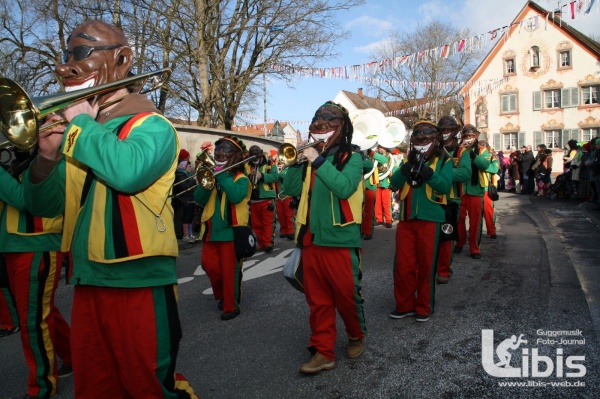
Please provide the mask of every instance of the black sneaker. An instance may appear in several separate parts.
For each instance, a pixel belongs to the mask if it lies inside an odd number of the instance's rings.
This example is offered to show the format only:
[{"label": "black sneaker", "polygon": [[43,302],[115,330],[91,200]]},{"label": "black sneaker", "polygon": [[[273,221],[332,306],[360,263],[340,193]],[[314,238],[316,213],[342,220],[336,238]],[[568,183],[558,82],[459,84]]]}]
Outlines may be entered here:
[{"label": "black sneaker", "polygon": [[472,253],[471,256],[474,259],[481,259],[481,254],[479,253]]},{"label": "black sneaker", "polygon": [[19,331],[20,331],[20,327],[16,327],[12,329],[0,329],[0,338],[2,338],[7,337],[16,333]]},{"label": "black sneaker", "polygon": [[430,316],[428,315],[420,315],[418,313],[415,317],[416,321],[419,322],[427,322],[429,320]]},{"label": "black sneaker", "polygon": [[462,251],[463,247],[460,247],[456,246],[453,251],[455,255],[456,254],[460,254]]},{"label": "black sneaker", "polygon": [[62,378],[67,377],[73,374],[73,371],[72,366],[67,366],[61,363],[60,365],[59,363],[58,376],[60,378]]},{"label": "black sneaker", "polygon": [[497,235],[495,234],[493,234],[489,237],[492,239],[497,239]]},{"label": "black sneaker", "polygon": [[236,311],[238,312],[227,312],[222,314],[221,316],[221,320],[226,321],[234,319],[236,316],[240,314],[240,311]]},{"label": "black sneaker", "polygon": [[385,223],[385,227],[388,228],[392,228],[392,223]]},{"label": "black sneaker", "polygon": [[390,318],[399,319],[410,316],[414,316],[416,314],[414,310],[410,311],[403,312],[399,312],[394,310],[394,311],[389,314]]}]

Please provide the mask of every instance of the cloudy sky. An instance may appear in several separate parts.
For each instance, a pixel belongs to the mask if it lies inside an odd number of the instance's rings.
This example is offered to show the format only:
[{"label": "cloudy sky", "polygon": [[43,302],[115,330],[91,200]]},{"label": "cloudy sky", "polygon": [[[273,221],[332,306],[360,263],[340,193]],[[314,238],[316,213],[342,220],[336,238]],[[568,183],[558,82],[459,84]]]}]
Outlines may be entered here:
[{"label": "cloudy sky", "polygon": [[[460,28],[469,27],[473,33],[479,35],[510,24],[526,3],[526,0],[367,0],[364,6],[338,14],[339,21],[352,33],[351,38],[340,45],[339,51],[341,55],[338,59],[314,67],[331,67],[364,64],[373,60],[370,56],[374,47],[389,36],[390,32],[396,30],[408,32],[418,24],[423,25],[434,19],[443,21]],[[270,80],[267,86],[267,113],[269,119],[290,121],[295,128],[303,132],[309,128],[307,122],[322,103],[333,98],[341,90],[356,92],[359,87],[366,87],[365,83],[341,79],[296,78],[293,90],[281,81]],[[564,16],[565,20],[570,21],[575,28],[588,35],[600,36],[600,0],[596,0],[589,14],[577,14],[575,20],[571,20],[569,15]],[[537,0],[537,4],[544,8],[551,10],[559,5],[569,4],[572,0]],[[262,99],[257,104],[256,114],[248,114],[247,122],[262,124],[263,120]],[[584,4],[590,0],[582,0]],[[563,12],[570,9],[565,7]]]}]

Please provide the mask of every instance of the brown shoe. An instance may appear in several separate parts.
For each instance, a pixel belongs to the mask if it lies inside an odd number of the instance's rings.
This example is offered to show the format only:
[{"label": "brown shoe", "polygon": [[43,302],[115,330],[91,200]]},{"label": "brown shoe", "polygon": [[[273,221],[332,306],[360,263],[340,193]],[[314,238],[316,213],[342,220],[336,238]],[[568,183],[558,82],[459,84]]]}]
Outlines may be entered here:
[{"label": "brown shoe", "polygon": [[347,347],[346,354],[347,358],[351,359],[355,359],[359,357],[363,354],[364,350],[364,344],[362,339],[358,338],[355,339],[351,337],[349,337],[349,342]]},{"label": "brown shoe", "polygon": [[323,370],[329,370],[333,369],[335,365],[335,361],[331,361],[318,352],[316,352],[312,357],[310,361],[301,365],[299,369],[300,373],[310,374],[314,374],[318,373]]},{"label": "brown shoe", "polygon": [[450,278],[448,277],[441,276],[437,276],[437,283],[440,284],[444,284],[448,283],[448,282]]}]

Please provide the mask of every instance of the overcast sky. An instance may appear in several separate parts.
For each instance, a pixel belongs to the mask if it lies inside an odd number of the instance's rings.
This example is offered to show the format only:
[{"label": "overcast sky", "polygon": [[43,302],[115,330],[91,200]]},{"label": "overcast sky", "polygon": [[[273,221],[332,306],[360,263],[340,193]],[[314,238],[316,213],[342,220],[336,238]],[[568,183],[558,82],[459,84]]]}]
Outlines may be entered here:
[{"label": "overcast sky", "polygon": [[[385,0],[367,0],[366,5],[338,15],[339,20],[352,34],[351,38],[340,45],[339,51],[342,55],[335,61],[329,61],[325,64],[314,65],[314,67],[331,67],[364,64],[371,61],[372,48],[388,37],[391,31],[398,30],[408,32],[418,24],[423,25],[432,20],[446,21],[453,26],[460,28],[469,27],[473,33],[479,35],[510,24],[527,2],[523,0]],[[267,86],[267,118],[290,122],[296,128],[303,132],[308,130],[308,122],[316,110],[325,101],[333,99],[340,90],[356,92],[359,87],[367,87],[364,83],[342,79],[296,78],[294,89],[289,89],[285,83],[275,80],[270,80]],[[571,20],[569,15],[562,17],[574,27],[585,34],[600,37],[600,0],[596,0],[590,13],[576,15],[576,20]],[[247,114],[246,120],[251,123],[262,124],[263,120],[262,99],[257,102],[256,114]],[[569,4],[571,1],[538,0],[537,4],[549,10],[561,5]],[[583,0],[584,4],[589,0]]]}]

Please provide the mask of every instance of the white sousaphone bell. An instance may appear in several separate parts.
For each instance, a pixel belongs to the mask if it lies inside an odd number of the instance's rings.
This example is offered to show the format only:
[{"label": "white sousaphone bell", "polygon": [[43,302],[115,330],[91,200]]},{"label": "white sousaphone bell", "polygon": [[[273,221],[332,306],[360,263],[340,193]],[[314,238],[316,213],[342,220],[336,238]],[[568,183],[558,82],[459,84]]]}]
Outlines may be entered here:
[{"label": "white sousaphone bell", "polygon": [[[354,131],[353,133],[352,144],[357,145],[363,151],[367,151],[377,146],[379,134],[382,130],[381,120],[372,112],[364,109],[355,111],[350,114],[350,119],[352,123]],[[363,176],[366,180],[371,176],[377,166],[377,160],[374,163],[374,168],[368,173]],[[377,111],[383,117],[380,111],[374,110]]]}]

